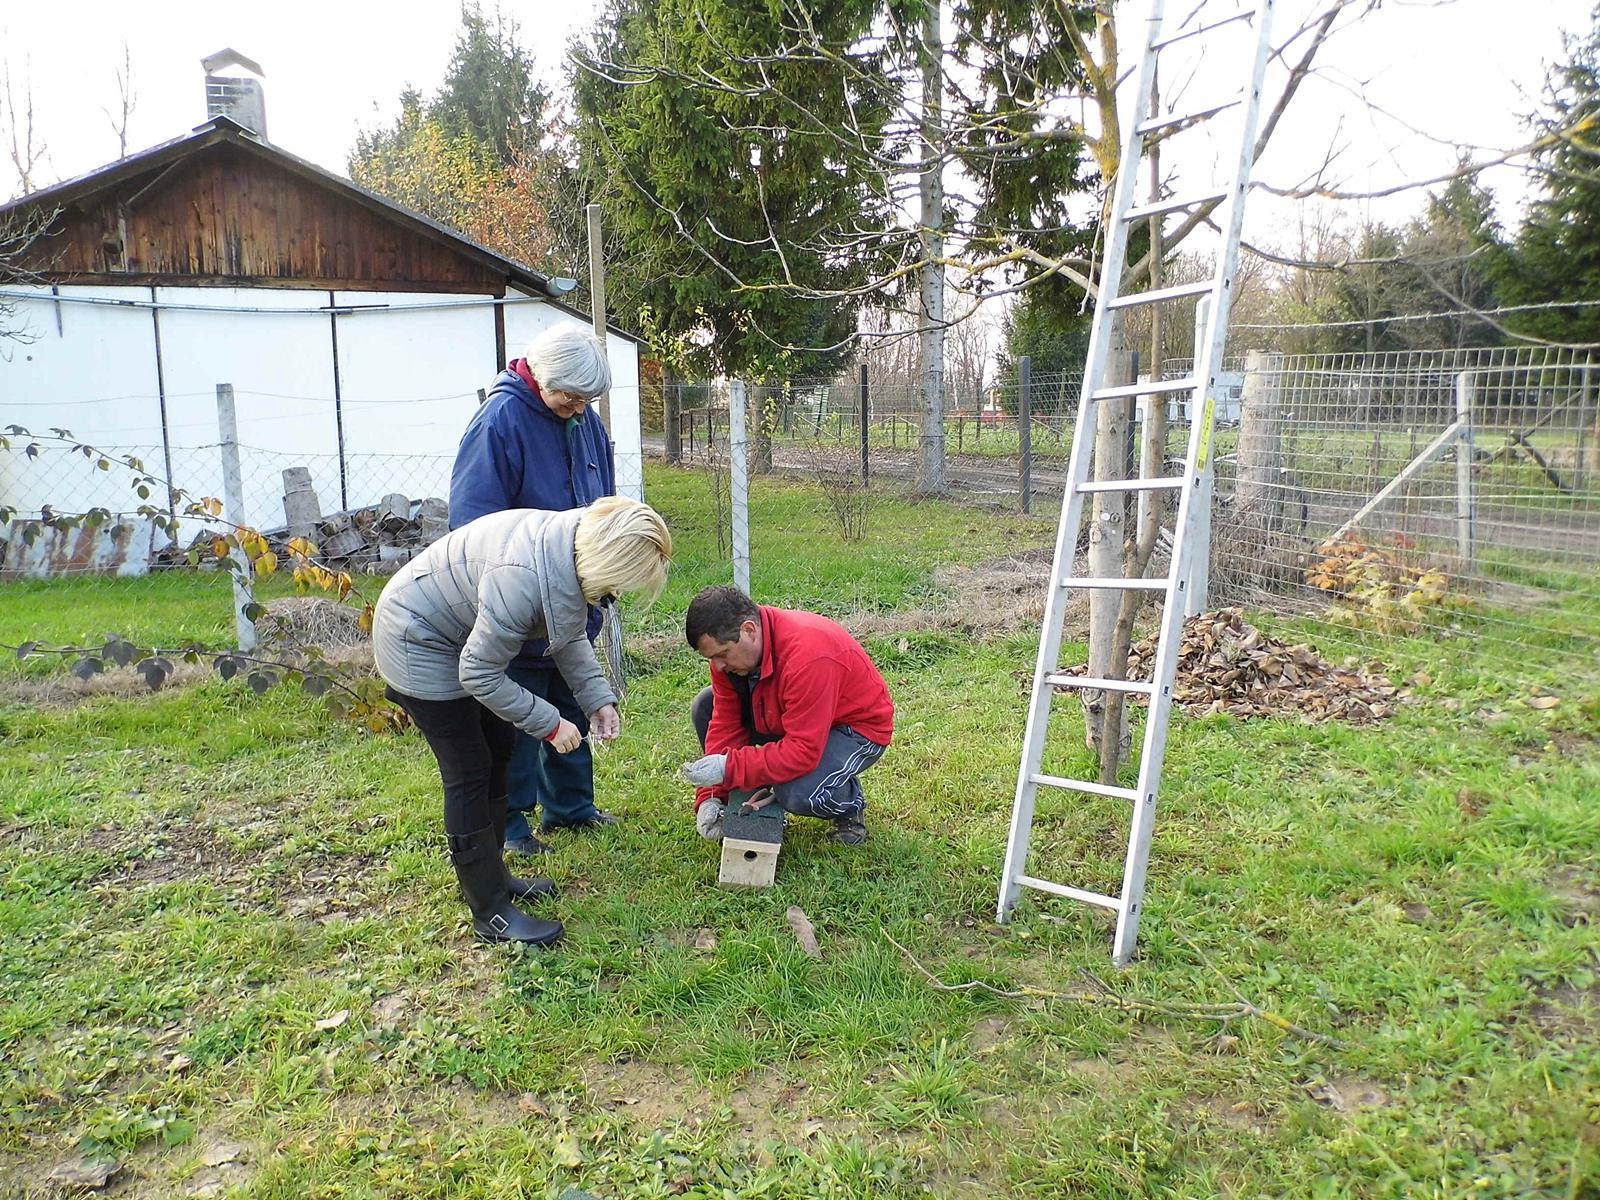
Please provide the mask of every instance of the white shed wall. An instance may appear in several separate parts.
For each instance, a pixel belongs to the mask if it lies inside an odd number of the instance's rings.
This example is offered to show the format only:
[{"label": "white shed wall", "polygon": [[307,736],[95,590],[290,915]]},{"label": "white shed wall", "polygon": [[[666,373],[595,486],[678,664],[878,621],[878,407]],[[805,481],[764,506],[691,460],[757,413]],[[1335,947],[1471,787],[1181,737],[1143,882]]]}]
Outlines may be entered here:
[{"label": "white shed wall", "polygon": [[[388,492],[447,497],[450,466],[460,435],[497,370],[493,306],[489,298],[414,294],[336,293],[337,304],[363,309],[330,316],[326,290],[158,288],[158,314],[173,482],[193,496],[222,494],[215,393],[219,382],[234,385],[249,520],[268,528],[282,524],[281,471],[291,465],[309,466],[325,513],[343,508],[334,382],[333,321],[338,331],[339,413],[344,423],[344,491],[350,507],[372,503]],[[19,309],[37,339],[0,358],[0,426],[15,423],[40,433],[56,426],[107,450],[140,456],[154,475],[165,474],[151,288],[62,286],[62,298],[93,297],[128,306],[60,303],[60,325],[48,288],[35,288]],[[100,472],[89,462],[50,450],[33,461],[17,453],[0,454],[0,503],[27,513],[48,504],[63,512],[102,506],[126,513],[140,504],[123,469]],[[610,423],[616,447],[619,491],[642,496],[642,448],[638,414],[638,345],[612,334],[606,342],[614,376]],[[536,332],[557,320],[589,324],[581,317],[514,293],[504,306],[507,357],[518,357]]]},{"label": "white shed wall", "polygon": [[[29,288],[39,299],[18,302],[18,324],[30,341],[11,343],[8,358],[0,355],[0,427],[15,424],[41,435],[53,427],[67,429],[78,439],[101,446],[123,448],[144,459],[155,475],[162,475],[160,418],[151,311],[141,309],[52,302],[48,288]],[[82,511],[98,506],[126,512],[142,503],[132,491],[126,471],[100,472],[90,460],[50,447],[33,460],[19,452],[0,452],[0,502],[27,512],[47,503],[62,511]],[[62,294],[115,300],[132,296],[149,301],[150,289],[62,287]]]}]

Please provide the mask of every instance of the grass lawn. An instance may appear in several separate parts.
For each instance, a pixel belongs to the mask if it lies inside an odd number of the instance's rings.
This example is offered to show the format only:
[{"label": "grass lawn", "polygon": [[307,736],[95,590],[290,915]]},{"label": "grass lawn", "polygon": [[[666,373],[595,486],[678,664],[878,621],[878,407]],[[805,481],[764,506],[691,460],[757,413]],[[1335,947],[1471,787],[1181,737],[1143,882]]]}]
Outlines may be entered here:
[{"label": "grass lawn", "polygon": [[[1036,897],[1005,927],[992,923],[1033,638],[980,643],[934,632],[871,642],[899,705],[896,746],[866,778],[872,840],[849,849],[794,821],[771,892],[719,891],[715,847],[696,838],[677,764],[696,754],[685,711],[705,669],[685,648],[661,651],[634,674],[620,742],[597,755],[600,795],[622,825],[563,836],[537,866],[556,880],[569,941],[550,954],[474,946],[443,852],[435,770],[420,738],[364,735],[291,690],[255,694],[222,681],[51,707],[0,700],[0,1195],[45,1195],[51,1166],[84,1157],[118,1163],[108,1196],[553,1198],[574,1184],[599,1197],[1459,1197],[1600,1197],[1600,681],[1473,640],[1375,639],[1365,648],[1417,683],[1417,699],[1376,727],[1178,718],[1153,851],[1139,962],[1114,972],[1102,914]],[[762,483],[755,584],[762,597],[834,610],[926,605],[934,567],[1040,545],[1049,531],[907,500],[854,548],[829,537],[825,502],[804,484]],[[8,588],[0,596],[0,641],[74,639],[114,630],[164,641],[226,633],[225,582],[179,577]],[[1032,869],[1045,877],[1113,890],[1123,822],[1111,803],[1041,803]],[[679,536],[679,578],[642,630],[669,631],[696,586],[723,579],[703,476],[652,470],[648,488]],[[1264,1020],[1204,1021],[1119,1007],[1118,996],[1167,1005],[1247,999],[1339,1044],[1297,1037]],[[805,957],[784,920],[792,904],[816,923],[823,958]],[[936,989],[890,938],[947,985],[977,981],[1019,996]],[[1527,705],[1539,686],[1561,697],[1551,709]]]}]

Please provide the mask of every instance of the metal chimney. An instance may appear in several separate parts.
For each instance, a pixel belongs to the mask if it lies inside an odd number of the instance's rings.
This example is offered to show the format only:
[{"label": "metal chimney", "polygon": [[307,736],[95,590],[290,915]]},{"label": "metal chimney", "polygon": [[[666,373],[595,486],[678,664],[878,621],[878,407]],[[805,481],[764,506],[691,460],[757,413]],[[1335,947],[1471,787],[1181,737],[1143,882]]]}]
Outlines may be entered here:
[{"label": "metal chimney", "polygon": [[[207,119],[225,115],[264,139],[267,135],[263,86],[260,80],[264,73],[259,64],[228,47],[201,60],[205,72]],[[250,72],[253,77],[218,74],[231,67],[238,67]]]}]

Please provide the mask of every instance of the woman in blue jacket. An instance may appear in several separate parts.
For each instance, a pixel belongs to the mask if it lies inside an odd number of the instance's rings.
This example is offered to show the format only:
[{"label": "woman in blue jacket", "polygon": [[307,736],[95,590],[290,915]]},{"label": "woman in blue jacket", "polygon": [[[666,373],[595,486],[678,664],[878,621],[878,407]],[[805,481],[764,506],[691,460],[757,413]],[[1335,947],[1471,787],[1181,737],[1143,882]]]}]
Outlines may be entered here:
[{"label": "woman in blue jacket", "polygon": [[[497,378],[463,436],[453,468],[450,499],[451,528],[458,528],[481,516],[510,509],[570,510],[615,493],[614,447],[591,401],[609,388],[612,377],[605,353],[591,333],[565,321],[542,332]],[[616,820],[596,807],[587,718],[541,639],[527,641],[507,673],[520,687],[551,704],[586,737],[576,751],[558,755],[542,740],[519,735],[507,772],[505,846],[526,853],[545,853],[551,848],[534,836],[527,815],[542,807],[542,829],[587,828]],[[587,629],[591,644],[601,630],[601,610],[590,606]]]}]

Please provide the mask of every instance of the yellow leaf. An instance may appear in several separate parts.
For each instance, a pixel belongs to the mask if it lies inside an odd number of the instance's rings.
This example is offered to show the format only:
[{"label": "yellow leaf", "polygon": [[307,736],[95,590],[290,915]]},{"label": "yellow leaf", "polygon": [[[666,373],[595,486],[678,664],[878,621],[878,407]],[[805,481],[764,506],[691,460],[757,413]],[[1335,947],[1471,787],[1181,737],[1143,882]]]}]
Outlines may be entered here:
[{"label": "yellow leaf", "polygon": [[276,570],[278,563],[277,555],[270,551],[265,551],[255,561],[255,567],[258,573],[264,575],[271,574]]},{"label": "yellow leaf", "polygon": [[1559,705],[1560,700],[1557,696],[1542,695],[1528,698],[1525,702],[1529,707],[1540,710],[1553,709]]},{"label": "yellow leaf", "polygon": [[370,634],[372,632],[373,624],[374,609],[372,605],[367,605],[363,609],[358,619],[358,627],[362,632]]},{"label": "yellow leaf", "polygon": [[218,537],[213,540],[211,548],[214,556],[219,559],[224,557],[228,554],[230,547],[229,540],[223,537]]}]

